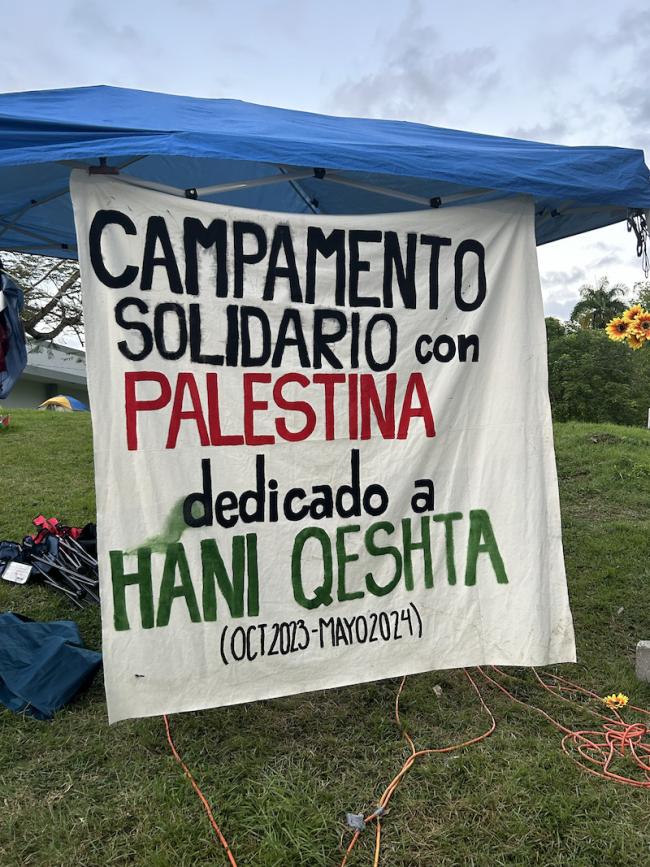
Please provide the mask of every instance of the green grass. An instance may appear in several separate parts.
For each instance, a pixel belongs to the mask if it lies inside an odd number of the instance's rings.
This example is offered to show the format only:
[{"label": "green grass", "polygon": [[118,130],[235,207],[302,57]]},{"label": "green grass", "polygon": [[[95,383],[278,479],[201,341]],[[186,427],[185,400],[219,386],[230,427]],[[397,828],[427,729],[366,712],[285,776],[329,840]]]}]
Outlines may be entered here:
[{"label": "green grass", "polygon": [[[391,716],[396,682],[385,682],[179,716],[171,720],[178,746],[215,810],[241,865],[328,867],[340,863],[345,811],[368,810],[407,755]],[[559,735],[544,720],[491,691],[486,694],[498,720],[497,733],[482,744],[448,756],[426,759],[414,768],[394,798],[384,826],[382,864],[397,867],[460,865],[567,865],[585,867],[650,863],[650,793],[590,778],[561,754]],[[89,691],[46,724],[0,711],[0,861],[1,865],[201,867],[226,863],[192,790],[169,753],[160,718],[107,725],[100,676]],[[650,502],[650,433],[638,428],[566,423],[556,427],[567,569],[578,644],[579,665],[559,668],[599,693],[623,690],[642,706],[650,707],[650,687],[635,682],[633,662],[636,640],[650,637],[650,564],[648,553]],[[0,434],[0,538],[22,538],[38,511],[78,525],[94,518],[89,416],[15,411],[9,431]],[[420,745],[439,745],[480,732],[486,721],[459,671],[410,677],[403,701],[403,717]],[[89,647],[100,647],[99,611],[74,612],[63,599],[39,587],[15,588],[0,582],[0,610],[11,609],[40,619],[75,618]],[[370,833],[358,845],[350,865],[372,864]],[[537,693],[529,679],[523,692],[566,720],[565,710]],[[431,692],[436,682],[444,688],[440,701]],[[589,716],[572,720],[589,728]]]}]

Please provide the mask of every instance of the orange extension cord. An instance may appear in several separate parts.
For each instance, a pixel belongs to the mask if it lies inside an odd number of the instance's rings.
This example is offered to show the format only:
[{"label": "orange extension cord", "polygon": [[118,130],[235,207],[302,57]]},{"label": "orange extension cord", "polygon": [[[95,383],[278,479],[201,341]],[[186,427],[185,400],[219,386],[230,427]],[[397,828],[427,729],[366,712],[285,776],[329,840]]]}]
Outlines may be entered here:
[{"label": "orange extension cord", "polygon": [[[597,777],[635,787],[650,789],[650,742],[647,738],[649,727],[639,722],[626,723],[616,709],[612,709],[613,716],[607,716],[585,706],[580,707],[603,722],[599,729],[583,730],[569,729],[547,713],[533,704],[516,698],[509,690],[479,667],[478,670],[486,681],[493,685],[514,702],[539,713],[564,735],[561,745],[566,755],[585,771]],[[539,685],[556,698],[569,703],[575,703],[561,693],[566,692],[584,695],[602,705],[602,699],[596,694],[561,676],[546,672],[542,674],[556,683],[555,687],[549,686],[533,667],[534,675]],[[626,750],[634,765],[642,773],[642,778],[623,775],[612,770],[611,765],[616,758],[626,756]],[[634,705],[627,705],[630,710],[650,717],[650,712]],[[492,671],[503,677],[515,679],[495,666]]]},{"label": "orange extension cord", "polygon": [[[491,723],[490,727],[479,736],[460,743],[438,748],[417,749],[410,735],[402,726],[399,713],[399,702],[407,677],[402,678],[395,700],[395,719],[398,727],[402,729],[403,735],[410,747],[411,753],[402,766],[400,770],[387,786],[379,800],[377,809],[363,819],[365,823],[375,822],[375,849],[373,863],[373,867],[378,867],[380,857],[382,824],[381,817],[386,813],[389,802],[400,783],[418,758],[434,754],[441,754],[451,752],[477,743],[489,737],[496,730],[496,722],[492,713],[485,702],[476,683],[468,671],[464,668],[464,672],[479,700],[482,707],[490,717]],[[361,832],[356,830],[348,846],[340,866],[345,867],[349,856],[357,843]]]},{"label": "orange extension cord", "polygon": [[183,761],[177,751],[171,733],[167,714],[163,716],[167,737],[167,739],[174,757],[183,770],[200,800],[216,835],[224,849],[232,867],[238,867],[227,841],[223,835],[215,819],[209,804],[188,768]]},{"label": "orange extension cord", "polygon": [[[643,723],[626,723],[616,709],[612,709],[613,716],[608,716],[581,704],[580,709],[603,721],[599,729],[585,730],[574,730],[565,726],[545,711],[530,702],[519,699],[499,681],[479,666],[477,669],[484,681],[497,689],[512,701],[541,715],[564,735],[561,744],[566,755],[585,771],[600,778],[635,787],[650,789],[650,743],[647,738],[650,729]],[[477,737],[459,743],[437,748],[417,749],[413,740],[401,723],[399,707],[407,676],[402,678],[395,699],[394,714],[395,720],[410,748],[410,754],[384,791],[375,810],[363,819],[365,824],[375,823],[375,843],[373,867],[378,867],[380,861],[382,822],[393,794],[417,760],[430,755],[448,753],[483,741],[496,730],[496,721],[476,682],[467,669],[462,669],[491,722],[490,727]],[[549,672],[542,672],[542,676],[533,668],[534,675],[540,687],[557,699],[575,705],[575,701],[564,693],[582,695],[602,705],[601,697],[569,680]],[[163,716],[168,741],[173,755],[191,784],[202,804],[217,838],[225,851],[231,867],[238,867],[228,843],[217,823],[207,800],[177,751],[171,734],[168,717]],[[618,758],[630,757],[643,778],[627,776],[612,770],[612,763]],[[348,860],[360,837],[360,830],[355,830],[339,867],[346,867]],[[501,678],[518,679],[492,665],[491,671]],[[650,717],[650,711],[628,704],[628,709]],[[552,681],[551,686],[543,678]]]}]

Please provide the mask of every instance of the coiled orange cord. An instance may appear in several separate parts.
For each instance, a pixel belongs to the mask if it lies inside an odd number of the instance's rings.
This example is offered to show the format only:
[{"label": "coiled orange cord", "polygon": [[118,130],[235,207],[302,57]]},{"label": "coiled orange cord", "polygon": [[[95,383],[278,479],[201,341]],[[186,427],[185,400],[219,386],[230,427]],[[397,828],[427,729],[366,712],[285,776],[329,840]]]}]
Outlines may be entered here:
[{"label": "coiled orange cord", "polygon": [[[600,778],[639,788],[650,788],[650,742],[647,738],[649,728],[641,723],[627,723],[616,709],[612,709],[613,718],[586,706],[581,707],[593,716],[604,721],[599,729],[585,730],[574,730],[565,726],[545,711],[530,702],[519,700],[502,684],[479,667],[478,670],[485,679],[513,701],[540,714],[563,734],[561,746],[566,755],[585,771]],[[595,693],[559,675],[543,672],[544,676],[558,684],[554,688],[544,681],[537,671],[532,670],[539,685],[557,699],[574,704],[563,692],[582,694],[601,703],[602,699]],[[611,767],[616,758],[626,756],[626,751],[635,768],[641,771],[642,777],[633,777],[613,771]],[[629,709],[650,716],[650,712],[634,705],[628,705]],[[502,677],[512,677],[496,667],[491,668]]]}]

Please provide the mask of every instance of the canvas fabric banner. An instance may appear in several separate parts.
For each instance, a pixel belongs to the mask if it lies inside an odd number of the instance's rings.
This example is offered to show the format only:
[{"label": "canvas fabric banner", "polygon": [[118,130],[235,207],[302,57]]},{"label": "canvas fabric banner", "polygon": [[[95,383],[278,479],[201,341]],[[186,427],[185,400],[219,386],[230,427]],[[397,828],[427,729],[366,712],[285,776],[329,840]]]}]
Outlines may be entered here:
[{"label": "canvas fabric banner", "polygon": [[445,668],[490,664],[530,666],[576,659],[562,553],[558,494],[547,386],[545,329],[535,249],[533,204],[528,198],[393,214],[340,216],[279,214],[199,202],[137,187],[120,178],[74,171],[71,182],[84,295],[89,389],[93,421],[105,674],[109,721],[225,705]]}]

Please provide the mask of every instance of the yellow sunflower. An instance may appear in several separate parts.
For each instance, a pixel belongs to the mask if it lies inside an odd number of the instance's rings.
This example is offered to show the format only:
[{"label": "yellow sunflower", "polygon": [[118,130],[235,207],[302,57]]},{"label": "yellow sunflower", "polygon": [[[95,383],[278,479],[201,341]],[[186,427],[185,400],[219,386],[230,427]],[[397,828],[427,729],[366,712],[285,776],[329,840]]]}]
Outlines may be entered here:
[{"label": "yellow sunflower", "polygon": [[629,698],[624,694],[619,692],[619,694],[615,694],[609,695],[603,698],[603,702],[605,703],[608,708],[612,708],[617,709],[624,707],[628,704]]},{"label": "yellow sunflower", "polygon": [[623,314],[623,319],[628,322],[632,322],[640,315],[646,312],[641,305],[636,304],[627,309]]},{"label": "yellow sunflower", "polygon": [[610,339],[617,341],[625,340],[631,324],[621,317],[615,317],[606,325],[606,331]]},{"label": "yellow sunflower", "polygon": [[640,338],[630,331],[627,335],[627,343],[629,347],[633,350],[637,350],[641,348],[645,341],[643,338]]},{"label": "yellow sunflower", "polygon": [[630,330],[632,334],[642,341],[646,340],[650,340],[650,313],[644,311],[638,315],[634,321],[630,325]]}]

